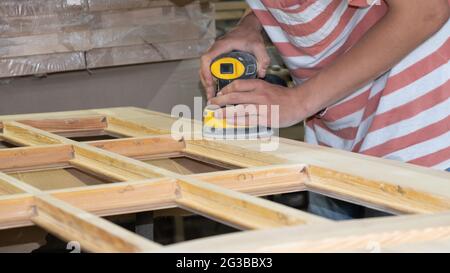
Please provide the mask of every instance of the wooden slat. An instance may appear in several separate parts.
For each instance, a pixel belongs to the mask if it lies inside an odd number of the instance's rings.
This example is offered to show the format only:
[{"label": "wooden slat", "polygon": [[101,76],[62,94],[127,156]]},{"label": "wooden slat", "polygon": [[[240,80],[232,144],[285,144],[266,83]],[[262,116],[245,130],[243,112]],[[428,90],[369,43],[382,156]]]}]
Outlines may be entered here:
[{"label": "wooden slat", "polygon": [[75,153],[75,158],[69,162],[78,167],[92,171],[98,174],[103,174],[111,178],[119,179],[119,181],[140,180],[147,178],[161,177],[161,172],[165,174],[165,171],[156,171],[157,168],[150,168],[150,166],[142,162],[132,159],[97,148],[91,146],[83,143],[77,143],[73,145]]},{"label": "wooden slat", "polygon": [[169,131],[152,128],[147,127],[136,123],[121,119],[116,117],[108,116],[107,118],[108,126],[107,131],[114,133],[120,134],[126,136],[134,136],[134,137],[146,135],[169,135],[170,133]]},{"label": "wooden slat", "polygon": [[305,185],[309,178],[306,172],[306,166],[299,164],[294,164],[290,165],[277,165],[266,167],[256,167],[211,173],[191,175],[191,177],[223,187],[231,190],[253,195],[258,196],[264,196],[284,193],[304,191],[306,189]]},{"label": "wooden slat", "polygon": [[0,196],[5,195],[11,195],[19,193],[23,193],[23,191],[16,187],[6,182],[0,180]]},{"label": "wooden slat", "polygon": [[[375,181],[381,181],[404,188],[412,188],[418,191],[443,196],[450,199],[450,187],[447,187],[450,176],[450,172],[446,172],[393,160],[391,160],[358,154],[317,145],[312,145],[302,142],[279,138],[280,144],[277,150],[267,153],[281,158],[290,161],[332,170],[342,173]],[[237,141],[232,143],[233,145],[247,149],[253,150],[258,149],[257,143],[251,142],[246,143]]]},{"label": "wooden slat", "polygon": [[3,138],[15,144],[27,146],[43,145],[56,144],[61,144],[65,143],[61,139],[47,133],[39,129],[34,128],[27,125],[22,124],[12,121],[4,121],[3,124]]},{"label": "wooden slat", "polygon": [[59,145],[28,147],[15,148],[0,150],[0,171],[10,171],[21,170],[31,168],[37,168],[52,165],[68,164],[69,160],[74,159],[74,151],[71,145]]},{"label": "wooden slat", "polygon": [[362,204],[371,207],[396,214],[413,213],[434,213],[448,211],[450,210],[450,199],[439,195],[428,193],[424,191],[417,191],[412,188],[395,185],[378,180],[372,180],[343,173],[315,166],[308,166],[308,172],[311,179],[306,182],[307,189],[311,191],[317,192],[354,203]]},{"label": "wooden slat", "polygon": [[233,165],[241,167],[268,166],[266,165],[283,164],[288,161],[260,152],[252,151],[245,149],[237,148],[231,145],[205,140],[186,140],[186,145],[185,152],[200,157],[206,157],[206,158],[223,162]]},{"label": "wooden slat", "polygon": [[120,154],[128,157],[139,158],[145,157],[149,157],[153,155],[174,154],[178,154],[184,151],[185,145],[183,140],[178,140],[174,139],[169,135],[161,135],[163,136],[143,137],[114,140],[111,140],[88,142],[88,144],[101,149],[107,150],[111,152]]},{"label": "wooden slat", "polygon": [[243,229],[261,229],[292,225],[298,225],[314,223],[324,223],[329,221],[318,217],[281,205],[262,199],[236,192],[191,178],[183,178],[177,181],[177,204],[186,209],[200,214],[224,223]]},{"label": "wooden slat", "polygon": [[[281,228],[279,229],[244,232],[212,238],[202,239],[166,247],[163,251],[180,253],[185,252],[281,252],[340,252],[381,251],[385,248],[393,248],[412,243],[437,242],[450,239],[450,216],[448,212],[443,214],[403,216],[341,222],[337,224],[327,224]],[[409,249],[408,252],[414,252],[414,249]]]},{"label": "wooden slat", "polygon": [[[40,129],[50,132],[55,133],[73,133],[89,131],[99,131],[107,128],[107,124],[105,116],[91,116],[89,117],[77,117],[62,119],[48,119],[26,120],[18,120],[18,122]],[[0,129],[4,128],[2,122],[0,122]]]},{"label": "wooden slat", "polygon": [[[17,194],[4,196],[0,196],[0,230],[5,229],[26,226],[31,225],[32,206],[34,201],[33,195],[24,193],[25,194]],[[9,187],[13,187],[16,189],[18,188],[10,184],[9,183]]]}]

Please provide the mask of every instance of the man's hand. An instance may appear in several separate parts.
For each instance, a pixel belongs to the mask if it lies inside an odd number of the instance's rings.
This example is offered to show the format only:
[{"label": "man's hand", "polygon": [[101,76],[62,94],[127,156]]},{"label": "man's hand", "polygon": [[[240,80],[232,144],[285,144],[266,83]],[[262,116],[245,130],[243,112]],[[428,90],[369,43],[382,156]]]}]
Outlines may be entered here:
[{"label": "man's hand", "polygon": [[235,50],[245,51],[254,54],[257,60],[258,70],[258,76],[262,78],[266,75],[266,70],[270,63],[270,59],[267,53],[261,31],[262,27],[255,15],[251,12],[242,20],[238,27],[237,27],[215,42],[215,44],[201,58],[200,78],[204,87],[206,90],[208,100],[210,100],[215,94],[213,78],[210,70],[210,66],[213,59],[222,54]]},{"label": "man's hand", "polygon": [[287,127],[296,124],[305,118],[306,111],[302,109],[302,103],[299,102],[298,90],[271,84],[263,80],[235,80],[220,91],[217,97],[211,99],[211,104],[221,106],[233,105],[238,104],[238,105],[219,109],[215,113],[216,118],[226,118],[229,124],[253,126],[257,124],[272,127]]}]

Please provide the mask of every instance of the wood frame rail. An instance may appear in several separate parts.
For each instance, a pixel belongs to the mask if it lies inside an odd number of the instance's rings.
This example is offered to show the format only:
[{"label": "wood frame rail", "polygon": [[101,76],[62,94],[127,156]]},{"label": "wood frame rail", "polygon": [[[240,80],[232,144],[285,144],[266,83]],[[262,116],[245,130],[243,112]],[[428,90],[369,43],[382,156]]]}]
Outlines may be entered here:
[{"label": "wood frame rail", "polygon": [[[115,110],[104,109],[85,115],[41,118],[43,114],[32,116],[0,119],[1,140],[21,147],[0,150],[0,229],[25,226],[35,224],[65,240],[79,242],[86,251],[98,252],[233,251],[300,251],[366,251],[371,241],[391,250],[401,249],[404,244],[432,245],[436,241],[450,239],[450,188],[444,184],[450,181],[448,174],[431,173],[431,186],[416,182],[411,186],[390,180],[368,178],[313,164],[304,164],[237,145],[215,141],[174,138],[167,127],[146,125],[140,120],[147,114],[135,109],[131,111],[141,118],[115,115]],[[248,231],[230,235],[203,239],[164,247],[123,229],[99,217],[169,208],[180,207],[234,227]],[[397,216],[386,219],[375,219],[337,223],[257,197],[299,191],[312,191],[397,214],[417,214],[408,216]],[[41,190],[7,174],[8,172],[62,167],[73,166],[88,172],[118,182],[99,185],[56,190]],[[239,169],[200,174],[182,175],[142,161],[141,159],[184,156],[224,166],[235,166]],[[122,137],[118,139],[80,142],[68,138],[106,134]],[[408,174],[421,173],[421,168],[409,167]],[[170,119],[162,114],[160,120],[155,119],[155,123],[162,124]],[[149,113],[153,119],[159,114]]]}]

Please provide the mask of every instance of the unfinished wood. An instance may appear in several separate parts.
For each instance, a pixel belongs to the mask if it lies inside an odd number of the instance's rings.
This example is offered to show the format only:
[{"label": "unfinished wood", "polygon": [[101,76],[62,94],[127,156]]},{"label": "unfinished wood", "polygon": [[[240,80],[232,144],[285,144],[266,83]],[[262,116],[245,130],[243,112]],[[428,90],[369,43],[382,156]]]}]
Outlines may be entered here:
[{"label": "unfinished wood", "polygon": [[203,174],[193,175],[197,179],[236,191],[258,196],[263,196],[294,192],[298,192],[306,190],[305,185],[309,178],[306,172],[306,165],[294,164],[292,165],[276,165],[268,167],[255,167],[244,169],[240,169]]},{"label": "unfinished wood", "polygon": [[32,146],[37,145],[63,143],[72,145],[74,153],[74,158],[68,161],[73,165],[81,169],[91,171],[106,178],[119,181],[136,180],[140,180],[146,178],[160,177],[161,175],[157,173],[149,166],[141,162],[96,148],[83,143],[79,143],[60,136],[55,135],[45,131],[15,122],[9,121],[4,123],[4,137],[11,141]]},{"label": "unfinished wood", "polygon": [[137,45],[119,46],[93,49],[88,51],[86,55],[86,60],[87,68],[98,68],[125,65],[146,63],[178,60],[196,58],[200,56],[214,43],[214,37],[206,37],[202,39],[192,40],[187,39],[180,41],[155,43],[145,42]]},{"label": "unfinished wood", "polygon": [[[0,229],[5,229],[26,226],[32,225],[30,218],[32,214],[32,210],[31,208],[33,204],[34,198],[32,194],[22,193],[24,194],[19,194],[0,196]],[[9,187],[18,188],[8,183]]]},{"label": "unfinished wood", "polygon": [[207,140],[186,140],[186,144],[185,153],[223,162],[233,165],[241,167],[268,166],[266,165],[281,164],[286,163],[287,161],[274,156],[269,155],[259,152],[242,149],[229,145]]},{"label": "unfinished wood", "polygon": [[[125,10],[110,12],[94,12],[87,14],[75,14],[63,17],[58,14],[47,16],[42,19],[31,17],[28,25],[25,18],[20,18],[22,28],[16,29],[7,28],[0,38],[0,42],[4,45],[0,50],[0,56],[4,58],[11,58],[27,56],[74,52],[86,52],[94,49],[171,42],[190,40],[201,40],[207,38],[215,38],[215,27],[211,10],[201,9],[198,4],[194,3],[184,8],[173,7]],[[37,24],[39,20],[44,20],[49,23],[43,26],[44,32],[31,23]],[[63,24],[70,20],[72,24],[66,31]],[[53,17],[54,23],[51,23]],[[90,18],[86,24],[86,20]]]},{"label": "unfinished wood", "polygon": [[311,179],[306,182],[307,189],[311,191],[317,192],[350,202],[362,204],[377,209],[397,214],[410,213],[435,213],[439,212],[450,211],[450,198],[445,197],[415,190],[410,187],[402,187],[398,185],[390,184],[380,180],[376,181],[354,176],[347,174],[327,169],[309,165],[308,170]]},{"label": "unfinished wood", "polygon": [[[258,152],[262,141],[199,141],[187,139],[181,142],[182,147],[165,138],[166,150],[174,149],[176,154],[184,154],[210,162],[215,161],[230,165],[263,167],[194,175],[181,175],[125,157],[125,146],[108,146],[104,150],[85,143],[78,143],[27,125],[11,121],[44,118],[97,115],[114,117],[133,125],[120,127],[131,136],[139,135],[141,140],[149,137],[146,129],[169,132],[175,119],[163,114],[132,108],[115,108],[52,114],[26,115],[3,117],[5,139],[9,141],[8,137],[26,145],[39,146],[54,142],[72,146],[74,151],[73,161],[79,160],[96,169],[122,177],[126,182],[45,192],[19,193],[0,197],[0,228],[30,224],[31,217],[35,215],[28,204],[41,194],[58,199],[82,210],[101,215],[109,215],[181,206],[221,221],[243,228],[271,228],[263,231],[245,232],[171,246],[155,251],[228,251],[275,252],[296,251],[300,252],[317,251],[366,251],[366,246],[372,247],[374,242],[379,242],[382,248],[395,249],[410,245],[431,244],[440,240],[450,240],[450,229],[448,209],[450,174],[387,160],[374,158],[281,139],[279,148],[272,152]],[[421,213],[413,216],[333,223],[289,208],[242,194],[262,195],[283,190],[289,191],[310,190],[335,196],[345,200],[401,213]],[[44,211],[44,220],[55,233],[64,232],[55,228],[57,217]],[[149,138],[144,146],[150,151],[154,142]],[[273,164],[300,163],[300,164],[278,166],[274,169]],[[28,188],[19,187],[21,191],[30,192]],[[139,158],[137,150],[130,152]],[[148,180],[152,174],[158,178]],[[301,227],[296,224],[309,223]],[[80,227],[73,234],[79,234]],[[117,149],[113,153],[107,149]],[[137,178],[141,181],[128,181]],[[283,227],[291,224],[296,226]]]},{"label": "unfinished wood", "polygon": [[10,171],[31,169],[44,168],[50,166],[56,166],[67,165],[69,161],[74,158],[74,151],[71,145],[54,145],[50,146],[44,145],[45,146],[15,148],[0,150],[0,171]]},{"label": "unfinished wood", "polygon": [[6,149],[13,148],[17,147],[17,146],[13,144],[8,142],[3,138],[3,134],[1,132],[0,135],[0,149]]},{"label": "unfinished wood", "polygon": [[[446,198],[450,198],[450,188],[448,184],[450,180],[450,173],[392,160],[363,155],[316,145],[280,138],[280,144],[278,149],[272,152],[267,152],[267,154],[274,155],[292,162],[296,162],[328,169],[358,177],[363,177],[370,180],[377,181],[382,181],[403,188],[412,188],[416,190],[442,196]],[[243,142],[235,141],[233,145],[251,150],[258,149],[258,143]]]},{"label": "unfinished wood", "polygon": [[82,70],[86,69],[86,60],[84,52],[68,52],[66,53],[57,53],[40,55],[5,58],[0,58],[0,78],[6,78],[18,76],[35,75],[43,75],[50,73]]},{"label": "unfinished wood", "polygon": [[177,181],[177,204],[183,208],[200,214],[226,224],[243,229],[261,229],[285,226],[327,222],[327,220],[281,205],[262,199],[260,199],[225,189],[199,180],[189,178],[184,178]]},{"label": "unfinished wood", "polygon": [[11,195],[19,193],[23,193],[23,191],[21,189],[14,186],[4,181],[0,180],[0,196],[5,195]]},{"label": "unfinished wood", "polygon": [[199,161],[187,157],[179,156],[181,157],[166,158],[162,158],[142,160],[144,162],[170,171],[179,174],[184,175],[188,175],[198,173],[204,173],[220,171],[227,170],[224,168],[211,164]]},{"label": "unfinished wood", "polygon": [[145,178],[151,178],[160,177],[164,175],[170,176],[172,173],[163,169],[143,163],[143,162],[126,157],[82,143],[74,144],[75,159],[71,160],[71,164],[82,168],[87,169],[99,174],[103,174],[108,177],[124,181],[135,180],[141,180]]},{"label": "unfinished wood", "polygon": [[62,190],[54,190],[47,192],[56,198],[68,203],[83,210],[88,211],[97,215],[102,216],[122,215],[131,213],[156,210],[175,207],[175,180],[168,178],[157,179],[132,182],[126,182],[103,185],[84,187]]},{"label": "unfinished wood", "polygon": [[47,145],[52,144],[63,144],[63,140],[56,137],[50,135],[43,131],[39,129],[31,127],[27,125],[21,124],[17,122],[11,121],[4,121],[3,124],[3,137],[7,140],[13,143],[23,146]]},{"label": "unfinished wood", "polygon": [[[101,216],[105,216],[171,208],[176,207],[175,197],[176,185],[176,180],[169,177],[149,180],[117,183],[60,190],[54,190],[46,192],[54,197],[79,208]],[[189,177],[204,181],[222,187],[252,195],[259,196],[300,191],[305,189],[304,185],[307,178],[303,165],[282,165],[270,167],[259,167],[193,175]],[[17,195],[17,202],[0,202],[0,206],[7,211],[15,212],[19,215],[26,215],[27,206],[16,207],[16,203],[20,204],[23,197]],[[16,216],[12,222],[7,218],[3,219],[0,215],[0,229],[15,226],[25,226],[31,224],[26,217]]]},{"label": "unfinished wood", "polygon": [[0,179],[28,193],[33,195],[31,203],[28,209],[28,216],[30,220],[59,237],[68,240],[76,240],[81,244],[82,248],[88,251],[101,252],[140,252],[153,250],[161,246],[146,240],[124,229],[85,211],[79,209],[52,197],[35,188],[7,175],[0,173]]},{"label": "unfinished wood", "polygon": [[111,116],[107,116],[108,127],[107,130],[109,132],[115,133],[127,136],[131,136],[136,137],[147,135],[170,135],[170,131],[166,130],[162,130],[145,126],[126,120]]},{"label": "unfinished wood", "polygon": [[[337,224],[327,224],[281,228],[277,229],[245,232],[206,239],[202,239],[166,247],[161,251],[174,252],[204,252],[208,250],[216,252],[315,252],[340,252],[381,251],[385,248],[392,248],[411,243],[438,242],[450,239],[450,214],[447,212],[442,214],[426,215],[401,216],[384,218],[348,221]],[[408,252],[414,252],[416,249],[409,249]]]},{"label": "unfinished wood", "polygon": [[6,0],[2,0],[0,3],[0,16],[4,17],[15,16],[22,16],[41,15],[56,12],[62,12],[60,11],[69,12],[73,11],[77,12],[82,11],[85,7],[86,2],[80,0],[78,4],[68,5],[66,0],[38,0],[28,1]]},{"label": "unfinished wood", "polygon": [[[270,202],[257,199],[258,198],[249,197],[217,188],[208,184],[192,178],[185,178],[170,172],[151,166],[141,164],[133,160],[104,152],[100,152],[96,149],[85,144],[78,144],[72,141],[65,141],[62,137],[53,136],[49,133],[17,123],[7,122],[4,127],[11,130],[11,127],[18,128],[22,131],[31,132],[34,136],[39,135],[45,136],[49,139],[56,139],[60,142],[68,143],[72,143],[76,158],[70,161],[75,166],[101,174],[111,178],[120,179],[124,181],[142,179],[144,178],[143,173],[150,177],[156,173],[178,179],[178,185],[180,188],[181,196],[176,202],[187,208],[197,211],[204,208],[205,200],[194,193],[197,191],[214,194],[217,198],[221,198],[222,202],[217,203],[215,209],[211,207],[208,211],[199,211],[205,213],[209,216],[244,228],[256,228],[269,227],[293,224],[305,224],[304,214],[280,205],[272,204],[273,208],[270,211]],[[246,197],[244,206],[251,208],[249,212],[245,208],[229,219],[221,216],[218,211],[236,202],[245,197]],[[267,223],[260,215],[253,219],[249,217],[253,212],[257,212],[277,217],[282,219],[270,219]],[[311,215],[307,217],[314,219]],[[254,220],[260,219],[259,222]],[[267,202],[264,207],[264,202]]]},{"label": "unfinished wood", "polygon": [[85,249],[92,252],[141,252],[158,249],[160,245],[151,242],[110,222],[64,203],[54,198],[47,196],[38,196],[35,196],[35,214],[30,218],[33,222],[57,236],[68,241],[76,240]]},{"label": "unfinished wood", "polygon": [[148,158],[153,155],[176,154],[181,154],[185,147],[184,140],[178,140],[174,139],[169,135],[160,135],[162,136],[142,137],[125,139],[100,141],[88,142],[88,144],[101,149],[107,150],[111,152],[120,154],[128,157],[139,158]]},{"label": "unfinished wood", "polygon": [[174,5],[173,1],[167,0],[111,0],[79,1],[67,2],[67,0],[44,0],[22,1],[18,2],[17,0],[2,0],[0,3],[0,16],[11,17],[37,16],[57,13],[61,13],[65,14],[70,13],[78,13],[84,11],[107,11],[124,9],[147,8],[153,7],[172,6]]},{"label": "unfinished wood", "polygon": [[193,1],[184,1],[162,0],[98,0],[94,1],[88,1],[89,10],[93,11],[102,10],[115,10],[122,9],[143,8],[156,7],[173,6],[174,4],[178,6],[183,6],[188,3]]},{"label": "unfinished wood", "polygon": [[[8,2],[9,4],[0,3],[0,14],[6,14],[0,23],[1,34],[0,39],[0,77],[9,77],[40,74],[152,62],[197,58],[212,44],[216,36],[215,31],[214,9],[206,2],[202,5],[197,1],[190,1],[182,3],[170,1],[149,1],[131,4],[126,1],[115,1],[90,4],[97,1],[83,1],[74,5],[65,2],[53,6],[47,2],[39,4]],[[80,6],[73,10],[72,6]]]},{"label": "unfinished wood", "polygon": [[[46,131],[54,133],[68,135],[72,135],[80,133],[93,131],[96,132],[104,130],[108,126],[106,121],[106,117],[102,116],[91,116],[89,117],[85,117],[75,118],[77,117],[62,119],[49,119],[27,120],[19,120],[18,122]],[[4,123],[0,122],[0,129],[3,129],[3,124]]]},{"label": "unfinished wood", "polygon": [[[450,173],[440,171],[392,160],[368,156],[330,148],[282,138],[272,137],[273,141],[278,141],[279,145],[277,149],[261,153],[267,156],[273,156],[286,162],[311,165],[321,167],[355,176],[377,181],[381,180],[393,185],[397,185],[401,187],[410,187],[416,190],[438,195],[450,198],[450,188],[447,186],[450,179]],[[135,121],[145,125],[150,125],[162,129],[170,129],[172,125],[177,119],[170,116],[170,115],[145,109],[135,108],[116,108],[114,109],[106,109],[94,110],[98,113],[102,114],[117,115],[126,118],[131,121]],[[215,141],[216,145],[232,146],[235,150],[243,149],[258,152],[264,142],[262,141],[246,141],[233,140],[229,141]],[[193,127],[201,133],[201,121],[191,121],[199,126]],[[209,153],[205,148],[204,153]]]},{"label": "unfinished wood", "polygon": [[[63,50],[64,41],[68,43],[64,51],[70,51],[71,45],[73,49],[82,51],[92,49],[88,46],[100,47],[109,45],[120,46],[134,44],[142,44],[146,39],[150,43],[199,39],[205,36],[210,36],[215,30],[210,28],[207,22],[213,20],[213,15],[206,11],[202,13],[198,7],[190,5],[188,9],[174,7],[126,10],[111,12],[91,12],[87,14],[76,13],[60,14],[53,14],[45,16],[15,17],[8,17],[0,22],[3,31],[0,40],[5,47],[0,53],[5,54],[4,57],[19,56],[15,54],[25,51],[26,55],[32,55],[36,52],[53,53],[55,49]],[[180,28],[172,31],[176,36],[170,37],[170,33],[167,29],[174,26]],[[50,46],[46,51],[44,45]],[[189,22],[189,18],[196,21]],[[29,42],[28,47],[24,42]],[[90,37],[90,40],[82,40]],[[159,33],[157,28],[162,29]]]}]

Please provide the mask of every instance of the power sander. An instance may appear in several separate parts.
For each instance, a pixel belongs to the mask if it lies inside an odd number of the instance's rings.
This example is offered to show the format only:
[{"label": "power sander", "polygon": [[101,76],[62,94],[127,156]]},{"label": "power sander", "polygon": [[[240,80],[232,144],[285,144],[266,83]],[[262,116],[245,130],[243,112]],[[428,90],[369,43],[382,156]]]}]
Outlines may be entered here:
[{"label": "power sander", "polygon": [[[210,66],[211,73],[216,83],[216,94],[226,86],[235,80],[257,79],[257,60],[251,53],[239,51],[233,51],[220,55],[213,60]],[[241,126],[227,123],[226,119],[216,118],[213,113],[220,108],[217,106],[210,105],[205,108],[203,116],[203,136],[207,138],[220,139],[244,139],[267,138],[273,135],[272,129],[268,127],[258,126],[251,127],[247,126]],[[287,86],[286,81],[275,75],[268,75],[263,79],[271,83]]]}]

